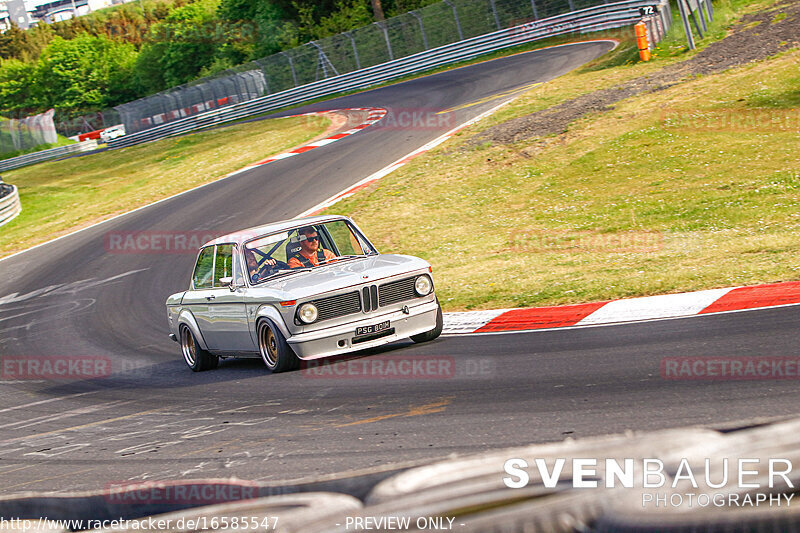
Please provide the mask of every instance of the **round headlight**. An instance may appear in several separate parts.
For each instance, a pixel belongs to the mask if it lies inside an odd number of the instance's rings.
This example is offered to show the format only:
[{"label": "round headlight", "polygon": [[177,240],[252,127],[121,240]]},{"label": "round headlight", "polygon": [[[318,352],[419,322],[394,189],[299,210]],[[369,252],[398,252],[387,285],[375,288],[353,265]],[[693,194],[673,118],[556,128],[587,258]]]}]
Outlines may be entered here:
[{"label": "round headlight", "polygon": [[318,309],[314,304],[310,303],[305,303],[299,307],[298,314],[301,321],[307,324],[309,324],[317,320],[318,316]]},{"label": "round headlight", "polygon": [[423,296],[428,295],[431,291],[433,286],[431,278],[427,275],[420,275],[415,281],[415,291],[419,296]]}]

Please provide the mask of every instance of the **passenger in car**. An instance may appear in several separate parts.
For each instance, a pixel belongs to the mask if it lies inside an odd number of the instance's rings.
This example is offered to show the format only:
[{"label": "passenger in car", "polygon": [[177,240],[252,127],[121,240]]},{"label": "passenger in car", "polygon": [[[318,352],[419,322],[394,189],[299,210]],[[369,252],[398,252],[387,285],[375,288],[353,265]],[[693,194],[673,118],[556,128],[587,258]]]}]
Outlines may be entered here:
[{"label": "passenger in car", "polygon": [[263,265],[259,268],[257,259],[254,252],[252,250],[246,249],[245,254],[248,270],[251,282],[255,283],[267,275],[268,275],[267,267],[275,265],[277,261],[273,259],[266,259]]},{"label": "passenger in car", "polygon": [[300,238],[301,249],[297,252],[289,259],[288,264],[290,268],[297,268],[317,266],[321,264],[335,260],[337,256],[331,251],[321,247],[319,241],[319,236],[317,230],[310,226],[299,228],[298,233]]}]

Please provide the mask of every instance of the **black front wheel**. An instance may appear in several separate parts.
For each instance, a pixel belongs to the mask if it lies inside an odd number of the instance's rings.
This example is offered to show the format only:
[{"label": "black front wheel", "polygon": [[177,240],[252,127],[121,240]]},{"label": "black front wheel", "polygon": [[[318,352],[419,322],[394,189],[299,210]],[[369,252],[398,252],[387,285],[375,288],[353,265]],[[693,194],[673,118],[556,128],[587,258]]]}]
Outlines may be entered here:
[{"label": "black front wheel", "polygon": [[300,366],[300,360],[288,345],[285,338],[279,328],[266,319],[259,322],[258,329],[258,337],[259,351],[263,361],[267,367],[271,372],[276,373],[298,369]]},{"label": "black front wheel", "polygon": [[443,330],[443,314],[441,306],[437,301],[438,309],[437,311],[435,328],[429,331],[419,334],[409,337],[416,343],[422,343],[431,341],[440,336]]},{"label": "black front wheel", "polygon": [[180,342],[182,354],[186,363],[192,370],[196,372],[213,369],[217,367],[219,361],[218,357],[203,349],[199,345],[194,335],[188,326],[182,325],[180,329]]}]

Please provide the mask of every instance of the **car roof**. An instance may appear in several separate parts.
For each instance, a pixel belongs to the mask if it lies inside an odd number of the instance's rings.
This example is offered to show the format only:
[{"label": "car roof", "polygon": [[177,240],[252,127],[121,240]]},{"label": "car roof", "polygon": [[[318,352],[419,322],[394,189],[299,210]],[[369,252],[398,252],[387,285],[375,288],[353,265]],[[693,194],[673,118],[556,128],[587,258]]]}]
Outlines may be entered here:
[{"label": "car roof", "polygon": [[329,215],[325,216],[313,216],[280,221],[241,230],[216,238],[202,245],[202,247],[205,247],[217,244],[241,244],[256,237],[301,227],[312,224],[316,224],[338,220],[349,220],[349,218],[341,215]]}]

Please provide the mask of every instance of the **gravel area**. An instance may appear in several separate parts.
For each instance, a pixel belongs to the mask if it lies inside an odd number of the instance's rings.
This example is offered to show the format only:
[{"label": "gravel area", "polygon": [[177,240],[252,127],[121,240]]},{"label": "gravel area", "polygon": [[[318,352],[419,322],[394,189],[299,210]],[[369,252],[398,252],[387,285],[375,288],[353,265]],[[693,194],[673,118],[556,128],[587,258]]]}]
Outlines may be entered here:
[{"label": "gravel area", "polygon": [[[536,137],[564,133],[572,122],[588,114],[610,110],[614,103],[639,94],[661,90],[676,84],[687,77],[711,74],[751,62],[760,60],[797,46],[800,39],[800,0],[790,0],[779,3],[764,11],[744,16],[727,37],[710,45],[691,59],[671,65],[651,75],[634,79],[618,85],[586,94],[553,107],[543,110],[496,125],[473,137],[470,144],[480,144],[489,141],[502,144],[508,144]],[[776,22],[772,22],[780,12],[787,16]]]}]

